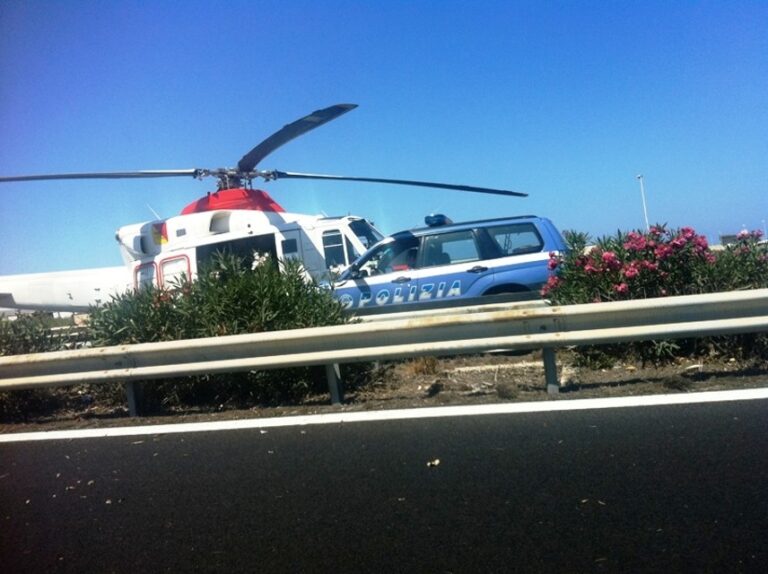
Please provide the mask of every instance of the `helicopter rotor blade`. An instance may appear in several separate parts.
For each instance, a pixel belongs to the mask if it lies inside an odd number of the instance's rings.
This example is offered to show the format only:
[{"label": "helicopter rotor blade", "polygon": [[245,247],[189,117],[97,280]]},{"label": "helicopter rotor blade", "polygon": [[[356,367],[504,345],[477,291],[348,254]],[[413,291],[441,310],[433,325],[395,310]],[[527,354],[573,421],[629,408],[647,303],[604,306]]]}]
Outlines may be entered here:
[{"label": "helicopter rotor blade", "polygon": [[243,172],[251,172],[261,160],[281,146],[295,138],[336,118],[358,106],[355,104],[338,104],[323,109],[317,110],[306,116],[286,125],[263,141],[242,157],[238,163],[238,171]]},{"label": "helicopter rotor blade", "polygon": [[527,193],[516,192],[512,191],[481,187],[462,185],[408,180],[344,176],[287,172],[274,170],[272,171],[263,172],[265,179],[305,179],[328,180],[350,181],[391,184],[444,189],[462,191],[519,197],[528,197]]},{"label": "helicopter rotor blade", "polygon": [[89,179],[115,179],[148,178],[179,177],[183,176],[192,177],[199,177],[202,170],[194,169],[186,169],[184,170],[150,170],[131,172],[107,172],[52,174],[42,175],[12,176],[0,177],[0,183],[29,181],[52,180]]}]

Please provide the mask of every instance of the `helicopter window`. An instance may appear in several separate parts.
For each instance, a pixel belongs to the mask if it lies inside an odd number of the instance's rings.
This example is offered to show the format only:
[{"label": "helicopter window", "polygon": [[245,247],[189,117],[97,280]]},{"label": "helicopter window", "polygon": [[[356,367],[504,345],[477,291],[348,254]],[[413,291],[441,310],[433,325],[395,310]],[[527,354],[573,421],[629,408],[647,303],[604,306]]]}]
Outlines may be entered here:
[{"label": "helicopter window", "polygon": [[337,230],[331,230],[323,232],[322,237],[325,259],[327,268],[334,266],[342,266],[346,265],[343,242],[341,233]]},{"label": "helicopter window", "polygon": [[219,212],[212,215],[209,228],[212,233],[224,233],[230,230],[230,212]]},{"label": "helicopter window", "polygon": [[216,252],[232,254],[240,258],[249,265],[253,263],[257,255],[269,255],[276,261],[276,250],[274,234],[265,234],[267,235],[247,237],[230,241],[219,242],[197,247],[197,256],[198,266],[203,262],[209,262]]},{"label": "helicopter window", "polygon": [[296,239],[286,239],[282,241],[281,245],[284,258],[289,259],[294,259],[299,257],[298,248],[298,243]]},{"label": "helicopter window", "polygon": [[371,247],[376,243],[382,240],[383,237],[368,221],[359,219],[350,221],[349,226],[350,228],[360,240],[363,245],[366,249]]},{"label": "helicopter window", "polygon": [[169,287],[179,282],[185,277],[190,278],[190,267],[189,258],[184,255],[167,259],[161,262],[161,276],[163,285]]}]

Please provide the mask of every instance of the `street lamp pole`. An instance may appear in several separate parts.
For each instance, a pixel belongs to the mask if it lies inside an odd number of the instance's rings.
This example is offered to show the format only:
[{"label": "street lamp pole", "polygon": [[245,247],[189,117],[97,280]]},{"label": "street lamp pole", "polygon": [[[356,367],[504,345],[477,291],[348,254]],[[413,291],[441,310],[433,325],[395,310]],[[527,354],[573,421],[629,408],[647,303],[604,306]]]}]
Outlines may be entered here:
[{"label": "street lamp pole", "polygon": [[646,202],[644,188],[644,175],[640,174],[636,176],[640,183],[640,187],[643,209],[644,216],[646,227],[646,231],[650,231],[649,221],[648,218]]}]

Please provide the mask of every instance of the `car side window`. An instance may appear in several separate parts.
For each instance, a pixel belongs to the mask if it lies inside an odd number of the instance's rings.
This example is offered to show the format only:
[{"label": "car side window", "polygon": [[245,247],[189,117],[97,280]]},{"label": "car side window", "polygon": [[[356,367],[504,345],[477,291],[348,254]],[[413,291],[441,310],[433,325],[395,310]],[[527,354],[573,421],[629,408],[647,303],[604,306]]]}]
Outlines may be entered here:
[{"label": "car side window", "polygon": [[365,276],[372,276],[415,268],[418,249],[418,239],[413,236],[406,236],[381,244],[366,255],[364,260],[358,261],[359,271]]},{"label": "car side window", "polygon": [[472,230],[465,230],[426,236],[423,242],[423,253],[421,267],[428,267],[478,261],[480,257],[476,241]]},{"label": "car side window", "polygon": [[544,243],[539,233],[534,224],[530,223],[514,223],[485,228],[490,236],[496,243],[499,249],[501,256],[506,256],[540,252],[543,249]]}]

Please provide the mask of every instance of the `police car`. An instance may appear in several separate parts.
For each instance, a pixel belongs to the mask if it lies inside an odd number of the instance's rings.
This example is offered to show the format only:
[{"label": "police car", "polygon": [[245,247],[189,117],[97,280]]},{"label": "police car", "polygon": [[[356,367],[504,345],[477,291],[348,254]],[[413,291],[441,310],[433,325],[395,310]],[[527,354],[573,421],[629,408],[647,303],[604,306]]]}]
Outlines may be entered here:
[{"label": "police car", "polygon": [[426,227],[396,233],[377,243],[345,270],[333,285],[334,295],[347,310],[380,308],[391,305],[416,304],[432,301],[538,290],[547,280],[550,272],[547,266],[550,252],[560,252],[566,249],[562,236],[549,219],[533,216],[522,216],[458,223],[454,223],[444,215],[430,215],[425,218]]}]

